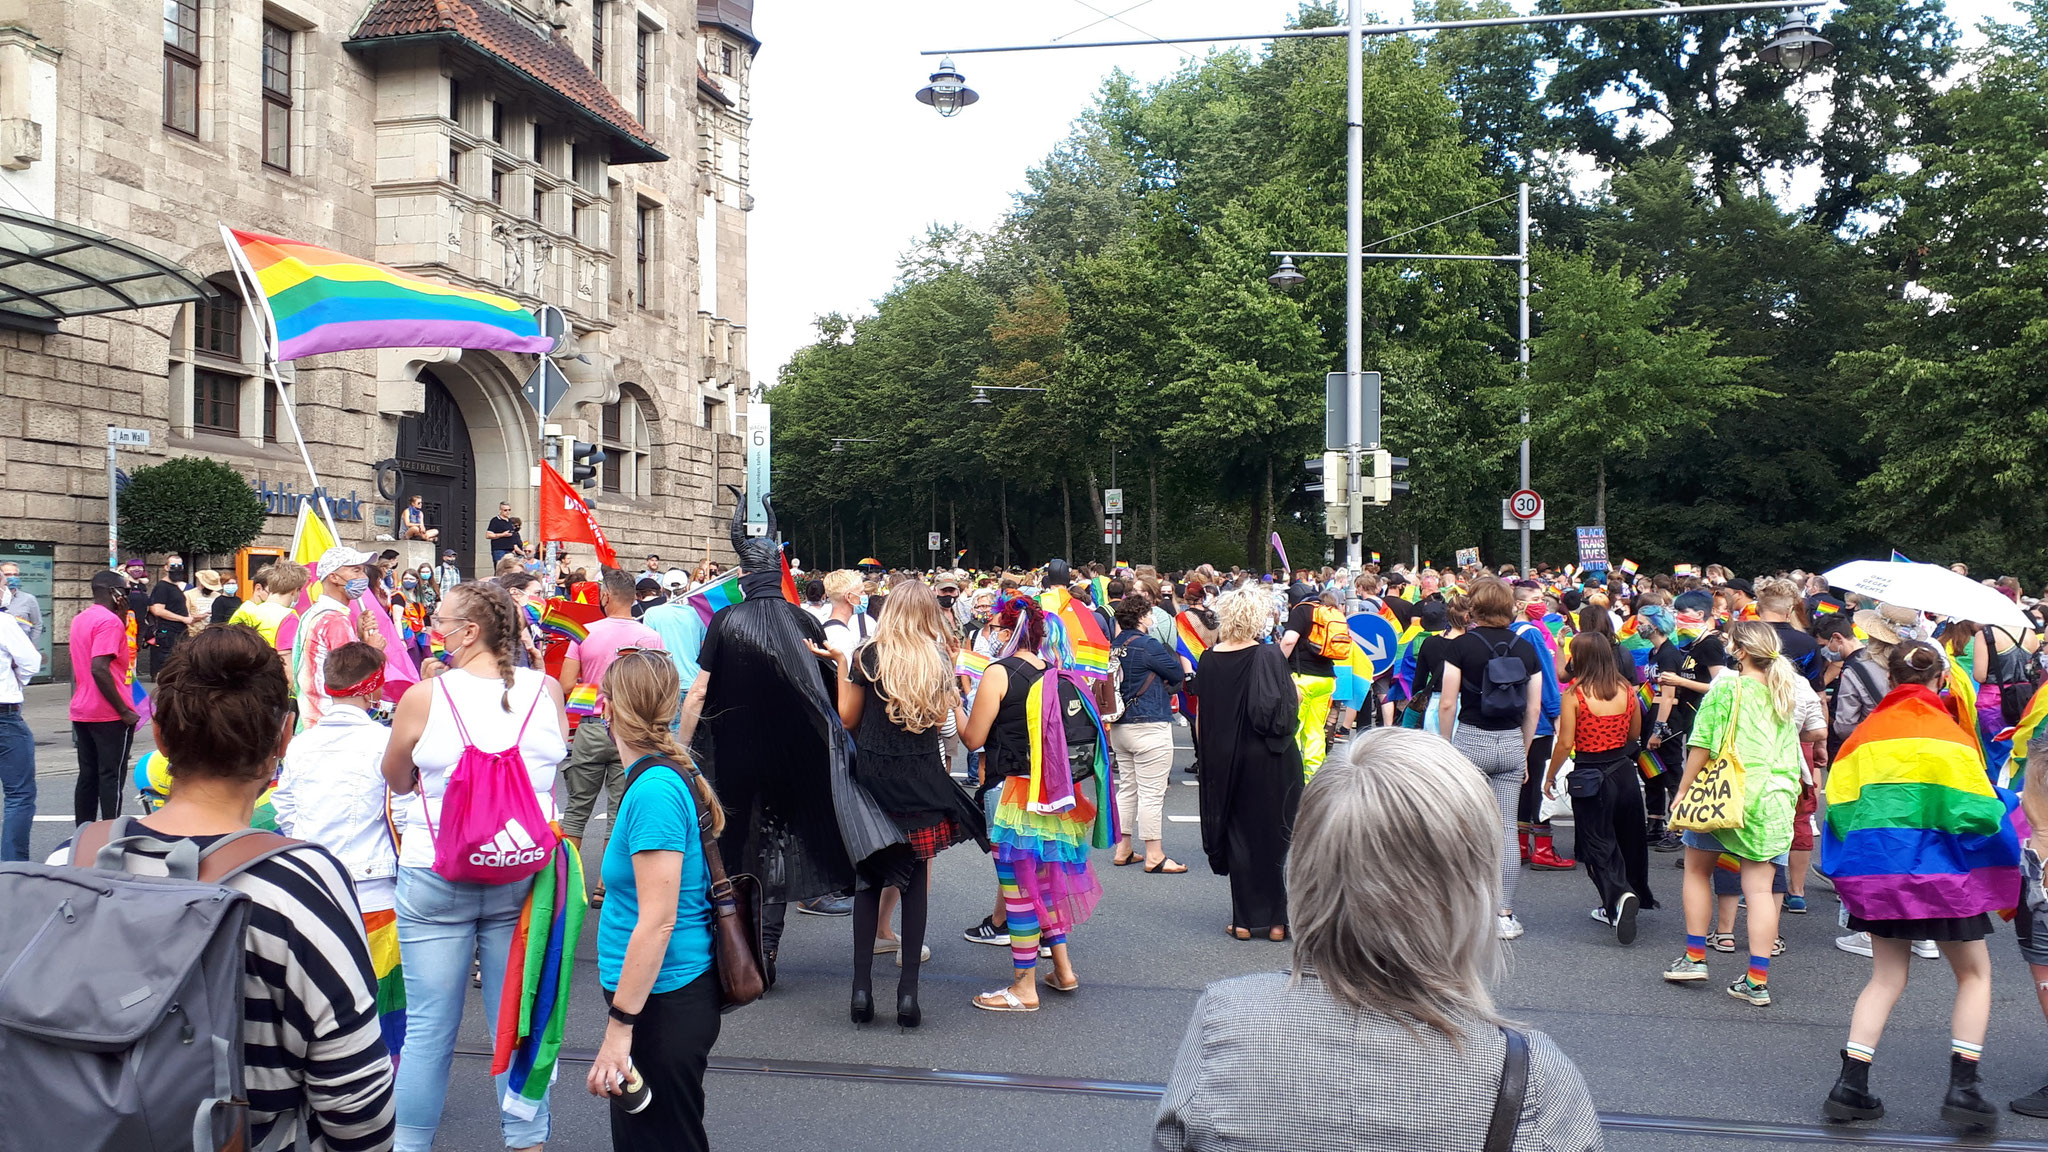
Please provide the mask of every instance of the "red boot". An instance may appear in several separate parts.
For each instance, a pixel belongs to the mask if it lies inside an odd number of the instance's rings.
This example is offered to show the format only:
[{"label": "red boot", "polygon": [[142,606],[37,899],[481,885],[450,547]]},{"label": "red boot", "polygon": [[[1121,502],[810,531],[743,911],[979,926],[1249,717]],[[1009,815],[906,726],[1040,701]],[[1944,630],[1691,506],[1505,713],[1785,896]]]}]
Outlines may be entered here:
[{"label": "red boot", "polygon": [[1531,834],[1525,831],[1518,833],[1521,861],[1524,866],[1530,865],[1532,859]]},{"label": "red boot", "polygon": [[1559,857],[1555,851],[1552,836],[1544,834],[1533,834],[1533,850],[1529,859],[1529,866],[1535,870],[1559,871],[1572,870],[1577,865],[1573,859]]}]

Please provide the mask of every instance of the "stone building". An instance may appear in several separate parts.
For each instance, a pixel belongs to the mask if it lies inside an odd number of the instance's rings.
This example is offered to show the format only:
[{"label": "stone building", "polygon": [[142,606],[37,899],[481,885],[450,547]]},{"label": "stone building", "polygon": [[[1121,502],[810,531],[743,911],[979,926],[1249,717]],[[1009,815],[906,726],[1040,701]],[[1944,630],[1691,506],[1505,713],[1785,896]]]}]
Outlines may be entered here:
[{"label": "stone building", "polygon": [[[229,462],[265,494],[272,509],[258,546],[283,547],[308,476],[266,373],[258,319],[237,292],[218,225],[268,232],[564,311],[574,340],[560,362],[573,387],[548,421],[605,449],[596,512],[629,568],[651,552],[681,564],[726,553],[722,482],[740,482],[748,377],[746,341],[749,80],[756,49],[747,0],[0,0],[0,551],[54,575],[58,649],[93,570],[107,563],[107,426],[147,430],[150,446],[119,451],[123,470],[193,453]],[[541,425],[520,392],[538,357],[425,348],[322,354],[280,368],[322,486],[346,503],[343,538],[362,544],[392,532],[395,509],[418,493],[467,574],[490,562],[482,525],[506,499],[532,532]]]}]

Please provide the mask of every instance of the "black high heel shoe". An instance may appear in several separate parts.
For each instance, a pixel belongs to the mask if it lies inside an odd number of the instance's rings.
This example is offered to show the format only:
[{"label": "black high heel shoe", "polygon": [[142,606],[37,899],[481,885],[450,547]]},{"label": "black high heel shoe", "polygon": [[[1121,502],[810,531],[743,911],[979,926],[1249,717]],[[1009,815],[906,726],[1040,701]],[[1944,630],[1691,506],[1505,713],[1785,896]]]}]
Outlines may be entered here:
[{"label": "black high heel shoe", "polygon": [[900,1029],[915,1029],[921,1025],[921,1011],[915,991],[898,995],[897,1021]]},{"label": "black high heel shoe", "polygon": [[860,1025],[870,1023],[875,1015],[871,991],[864,989],[855,989],[852,994],[850,1009],[850,1017],[853,1024]]}]

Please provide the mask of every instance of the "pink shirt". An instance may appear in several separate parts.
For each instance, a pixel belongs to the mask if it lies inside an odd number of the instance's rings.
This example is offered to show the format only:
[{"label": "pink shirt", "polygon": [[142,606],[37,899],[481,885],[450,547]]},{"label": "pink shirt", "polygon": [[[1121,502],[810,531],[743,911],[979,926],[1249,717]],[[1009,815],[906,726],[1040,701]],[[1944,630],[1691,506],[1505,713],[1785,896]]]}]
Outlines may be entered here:
[{"label": "pink shirt", "polygon": [[104,722],[120,720],[120,714],[103,697],[93,675],[93,661],[100,656],[112,656],[112,675],[119,691],[128,692],[128,676],[131,660],[125,621],[106,607],[94,603],[72,619],[69,646],[74,685],[68,717],[73,722]]},{"label": "pink shirt", "polygon": [[587,639],[571,642],[566,655],[579,661],[578,681],[585,684],[601,685],[604,673],[622,648],[666,650],[660,634],[650,627],[634,619],[605,617],[589,625]]}]

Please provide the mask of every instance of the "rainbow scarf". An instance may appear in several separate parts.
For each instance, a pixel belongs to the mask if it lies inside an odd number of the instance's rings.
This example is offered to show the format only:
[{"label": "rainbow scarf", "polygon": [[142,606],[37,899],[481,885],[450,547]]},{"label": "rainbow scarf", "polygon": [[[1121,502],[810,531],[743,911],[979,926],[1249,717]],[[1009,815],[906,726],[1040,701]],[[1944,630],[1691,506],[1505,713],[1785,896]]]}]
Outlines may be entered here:
[{"label": "rainbow scarf", "polygon": [[2020,891],[2020,845],[2012,816],[2018,797],[1991,784],[1978,742],[1929,688],[1908,684],[1892,691],[1846,741],[1827,781],[1828,816],[1822,847],[1822,867],[1852,914],[1869,920],[1964,917],[2015,907]]},{"label": "rainbow scarf", "polygon": [[1175,619],[1175,641],[1178,654],[1192,664],[1198,664],[1207,647],[1201,638],[1198,622],[1192,610],[1187,610],[1177,615]]},{"label": "rainbow scarf", "polygon": [[510,1073],[500,1107],[505,1114],[528,1120],[536,1114],[554,1078],[569,1009],[570,980],[587,904],[581,858],[568,840],[559,840],[549,864],[534,879],[512,939],[499,1010],[491,1075]]},{"label": "rainbow scarf", "polygon": [[395,910],[386,910],[362,913],[376,984],[376,1000],[381,1030],[387,1048],[395,1064],[402,1050],[406,1028],[406,998]]}]

